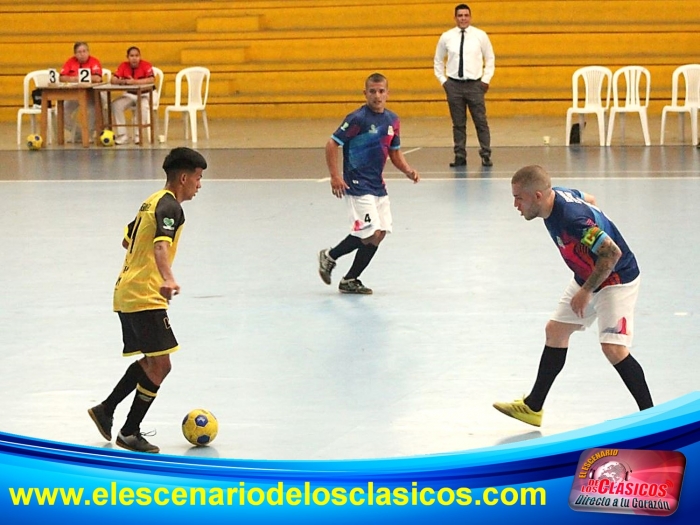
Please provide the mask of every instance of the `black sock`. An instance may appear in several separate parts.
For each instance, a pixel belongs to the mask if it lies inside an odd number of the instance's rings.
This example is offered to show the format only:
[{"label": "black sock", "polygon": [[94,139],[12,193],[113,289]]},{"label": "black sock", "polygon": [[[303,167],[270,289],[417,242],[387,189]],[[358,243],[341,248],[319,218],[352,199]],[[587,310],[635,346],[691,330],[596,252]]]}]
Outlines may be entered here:
[{"label": "black sock", "polygon": [[533,410],[537,412],[541,410],[545,401],[547,395],[555,379],[564,366],[567,352],[567,348],[556,348],[545,345],[540,362],[537,377],[531,393],[524,400],[525,404]]},{"label": "black sock", "polygon": [[653,402],[647,385],[642,367],[634,358],[630,353],[628,356],[614,366],[637,403],[640,410],[642,410],[653,407]]},{"label": "black sock", "polygon": [[330,257],[335,260],[359,248],[363,245],[361,239],[353,235],[349,235],[339,243],[336,247],[332,248],[329,252]]},{"label": "black sock", "polygon": [[359,276],[369,264],[379,247],[371,244],[363,244],[358,250],[352,265],[350,269],[344,278],[347,280],[352,279],[357,279]]},{"label": "black sock", "polygon": [[135,389],[140,378],[145,375],[139,361],[134,361],[127,369],[124,375],[114,388],[112,392],[101,404],[105,407],[105,411],[110,415],[113,414],[117,405],[122,401]]},{"label": "black sock", "polygon": [[157,394],[159,387],[152,382],[145,374],[139,380],[133,402],[125,423],[120,432],[125,436],[132,435],[140,431],[140,425]]}]

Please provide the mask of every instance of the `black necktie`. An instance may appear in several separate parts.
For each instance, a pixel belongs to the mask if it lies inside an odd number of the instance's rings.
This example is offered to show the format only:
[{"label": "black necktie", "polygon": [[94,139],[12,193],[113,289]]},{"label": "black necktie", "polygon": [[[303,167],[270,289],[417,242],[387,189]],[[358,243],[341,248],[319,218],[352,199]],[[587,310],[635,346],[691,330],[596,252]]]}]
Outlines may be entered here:
[{"label": "black necktie", "polygon": [[459,57],[458,76],[461,80],[463,77],[464,71],[463,49],[465,34],[465,29],[461,29],[461,37]]}]

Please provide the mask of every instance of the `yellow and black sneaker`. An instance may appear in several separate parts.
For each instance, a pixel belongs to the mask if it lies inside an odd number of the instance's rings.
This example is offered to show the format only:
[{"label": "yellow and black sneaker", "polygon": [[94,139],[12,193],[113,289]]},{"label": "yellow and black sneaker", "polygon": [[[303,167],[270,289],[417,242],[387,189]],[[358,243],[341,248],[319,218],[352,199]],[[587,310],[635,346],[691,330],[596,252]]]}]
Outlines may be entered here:
[{"label": "yellow and black sneaker", "polygon": [[497,402],[493,404],[493,407],[500,412],[506,415],[519,420],[523,422],[538,427],[542,426],[541,425],[543,414],[543,409],[537,412],[532,410],[529,406],[525,404],[524,399],[520,398],[512,402]]}]

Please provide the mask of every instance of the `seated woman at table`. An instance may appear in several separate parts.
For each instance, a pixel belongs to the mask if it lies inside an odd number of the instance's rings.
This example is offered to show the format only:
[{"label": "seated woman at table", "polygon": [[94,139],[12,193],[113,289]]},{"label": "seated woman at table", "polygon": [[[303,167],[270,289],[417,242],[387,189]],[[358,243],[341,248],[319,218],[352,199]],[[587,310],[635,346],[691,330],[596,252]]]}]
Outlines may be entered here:
[{"label": "seated woman at table", "polygon": [[[90,69],[91,73],[91,82],[96,83],[102,82],[102,67],[100,61],[90,54],[87,42],[76,42],[73,47],[74,56],[70,57],[65,63],[60,71],[59,78],[59,82],[77,83],[79,80],[78,74],[79,69]],[[74,116],[78,107],[78,102],[72,100],[64,102],[64,112],[66,116],[65,125],[68,130],[73,130]],[[94,101],[90,96],[88,106],[88,119],[91,135],[95,129]]]},{"label": "seated woman at table", "polygon": [[[132,46],[127,49],[127,61],[120,64],[112,80],[112,84],[123,85],[153,84],[155,80],[152,64],[141,59],[140,48]],[[129,139],[124,126],[125,122],[125,110],[130,109],[135,111],[138,96],[128,91],[112,102],[112,111],[115,128],[115,143],[119,145],[128,143]],[[149,109],[148,93],[143,93],[140,98],[142,123],[149,124],[151,116]],[[134,141],[139,144],[139,129],[135,127]],[[159,95],[154,90],[153,94],[153,105],[157,103],[156,97]]]}]

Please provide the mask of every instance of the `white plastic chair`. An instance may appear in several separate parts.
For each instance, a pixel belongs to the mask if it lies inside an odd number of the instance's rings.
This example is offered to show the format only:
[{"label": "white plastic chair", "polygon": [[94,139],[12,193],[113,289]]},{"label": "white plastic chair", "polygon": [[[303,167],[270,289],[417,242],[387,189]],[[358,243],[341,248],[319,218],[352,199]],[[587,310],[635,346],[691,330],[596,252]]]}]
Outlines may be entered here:
[{"label": "white plastic chair", "polygon": [[[189,67],[178,72],[175,81],[175,105],[167,106],[165,110],[165,128],[164,133],[167,141],[170,112],[184,112],[185,139],[189,139],[188,124],[188,119],[191,128],[192,140],[193,144],[197,142],[197,112],[201,110],[203,124],[207,140],[209,137],[208,125],[206,113],[206,105],[208,96],[210,72],[206,67]],[[187,104],[182,104],[182,85],[183,77],[187,82]]]},{"label": "white plastic chair", "polygon": [[[663,145],[664,141],[666,118],[668,112],[673,112],[678,113],[680,129],[680,136],[682,141],[684,136],[684,113],[689,113],[691,122],[691,136],[693,145],[698,144],[698,109],[700,106],[700,64],[689,64],[680,66],[674,71],[672,79],[672,98],[671,105],[666,105],[663,109],[662,114],[660,144]],[[685,88],[685,96],[682,104],[679,104],[678,98],[679,84],[681,75],[683,77]]]},{"label": "white plastic chair", "polygon": [[[617,113],[621,113],[623,117],[627,113],[639,113],[645,144],[650,147],[649,129],[648,125],[647,110],[649,102],[651,83],[651,76],[649,70],[641,66],[626,66],[617,70],[613,76],[613,104],[610,109],[610,113],[606,145],[610,146],[614,129],[615,117]],[[619,95],[619,78],[624,76],[626,85],[625,92],[624,105],[622,105]],[[640,90],[643,82],[645,85],[645,96],[643,100],[640,94]],[[622,130],[622,135],[624,138],[624,119],[621,124]]]},{"label": "white plastic chair", "polygon": [[[107,107],[107,98],[106,93],[101,93],[100,96],[101,103],[103,114],[103,123],[106,117],[108,108]],[[106,68],[102,68],[102,82],[107,84],[111,83],[112,74],[111,70]],[[97,130],[98,134],[102,130]]]},{"label": "white plastic chair", "polygon": [[[152,67],[154,74],[155,92],[154,90],[152,113],[151,118],[154,125],[154,132],[156,135],[159,128],[158,109],[164,81],[164,73],[160,68]],[[135,109],[132,113],[132,124],[136,124],[136,112]]]},{"label": "white plastic chair", "polygon": [[[612,70],[602,66],[588,66],[576,70],[572,76],[573,104],[567,111],[565,145],[569,145],[573,114],[579,114],[580,130],[584,129],[584,114],[596,114],[598,119],[600,147],[605,145],[605,112],[609,109],[612,78]],[[583,79],[585,95],[582,107],[579,100],[579,81]],[[606,93],[604,100],[603,95],[604,88]]]},{"label": "white plastic chair", "polygon": [[[41,104],[34,104],[31,96],[33,89],[47,86],[49,70],[36,70],[25,75],[23,83],[23,107],[18,110],[17,117],[17,143],[19,146],[22,142],[22,121],[24,115],[29,115],[31,119],[32,130],[33,134],[37,132],[36,123],[36,117],[41,114]],[[53,107],[49,109],[47,117],[47,127],[48,131],[47,144],[52,144],[52,119],[55,115],[57,109]]]}]

